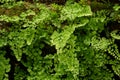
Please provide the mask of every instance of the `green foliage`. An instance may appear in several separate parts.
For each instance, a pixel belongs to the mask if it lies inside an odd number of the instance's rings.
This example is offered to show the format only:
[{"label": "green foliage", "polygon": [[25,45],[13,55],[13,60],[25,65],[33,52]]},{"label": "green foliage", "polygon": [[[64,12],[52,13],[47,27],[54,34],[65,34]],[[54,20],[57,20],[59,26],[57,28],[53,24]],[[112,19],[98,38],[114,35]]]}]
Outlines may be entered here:
[{"label": "green foliage", "polygon": [[61,19],[64,20],[68,19],[69,20],[73,20],[77,17],[80,18],[78,17],[88,16],[92,15],[92,13],[89,6],[84,6],[77,4],[79,3],[73,3],[75,4],[67,5],[61,10]]},{"label": "green foliage", "polygon": [[0,80],[10,80],[8,78],[8,74],[7,74],[10,70],[10,68],[9,59],[6,59],[4,56],[6,52],[1,50],[0,51]]},{"label": "green foliage", "polygon": [[[92,79],[92,80],[96,79],[99,80],[103,79],[104,80],[112,80],[113,75],[109,69],[108,70],[106,64],[109,64],[109,56],[107,56],[106,51],[107,53],[107,49],[112,43],[112,42],[104,37],[101,38],[99,33],[104,29],[104,24],[105,24],[103,20],[104,20],[106,19],[101,20],[103,19],[97,15],[92,18],[91,19],[88,24],[88,25],[84,26],[87,28],[79,29],[80,32],[79,33],[76,31],[77,38],[76,45],[77,45],[76,48],[77,53],[79,61],[80,61],[79,64],[79,74],[80,80]],[[101,13],[100,11],[99,15]],[[93,20],[94,22],[94,23],[92,22]],[[82,32],[85,31],[84,33]]]},{"label": "green foliage", "polygon": [[[34,0],[34,3],[27,2],[11,0],[1,0],[0,11],[3,11],[0,14],[0,60],[0,71],[1,69],[0,76],[0,80],[8,80],[11,76],[10,72],[14,72],[12,73],[14,80],[71,80],[113,80],[115,75],[120,76],[120,58],[119,49],[120,45],[116,44],[116,40],[119,40],[119,30],[113,30],[106,32],[104,32],[108,30],[106,29],[107,23],[114,21],[119,22],[119,9],[120,9],[118,5],[113,6],[111,10],[102,9],[95,12],[91,12],[91,6],[86,4],[83,0],[79,3],[77,3],[72,0],[68,0],[65,5],[52,4],[46,5],[41,3],[40,4],[38,0]],[[116,15],[116,17],[113,16]]]},{"label": "green foliage", "polygon": [[0,0],[1,3],[5,3],[14,2],[16,0]]},{"label": "green foliage", "polygon": [[115,10],[111,13],[110,17],[113,19],[110,20],[117,21],[120,23],[120,5],[117,4],[113,6],[113,10]]},{"label": "green foliage", "polygon": [[15,68],[14,79],[15,80],[21,80],[26,79],[27,73],[25,70],[20,68],[20,66],[16,66]]},{"label": "green foliage", "polygon": [[119,32],[118,30],[115,30],[111,32],[111,36],[115,39],[118,39],[119,41],[120,37]]},{"label": "green foliage", "polygon": [[[61,76],[66,75],[66,80],[73,80],[73,79],[77,80],[80,78],[76,77],[79,75],[79,61],[77,60],[77,56],[75,52],[75,43],[76,37],[72,35],[71,34],[71,38],[67,41],[66,46],[63,50],[63,52],[61,53],[59,53],[56,55],[58,59],[57,65],[54,65],[57,67],[55,69],[57,73],[54,75],[58,75]],[[64,69],[61,69],[62,68]]]}]

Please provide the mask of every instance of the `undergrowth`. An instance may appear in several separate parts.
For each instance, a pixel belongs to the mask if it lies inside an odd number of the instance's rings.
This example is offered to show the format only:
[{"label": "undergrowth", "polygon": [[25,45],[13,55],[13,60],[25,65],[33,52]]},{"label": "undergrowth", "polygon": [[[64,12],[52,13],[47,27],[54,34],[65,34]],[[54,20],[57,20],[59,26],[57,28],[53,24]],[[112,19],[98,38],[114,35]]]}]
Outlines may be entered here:
[{"label": "undergrowth", "polygon": [[103,1],[92,0],[94,1],[86,0],[88,1],[82,0],[62,0],[60,3],[60,0],[47,1],[37,0],[0,0],[0,80],[115,80],[120,79],[120,43],[119,45],[120,37],[120,8],[119,4],[114,3],[109,0]]}]

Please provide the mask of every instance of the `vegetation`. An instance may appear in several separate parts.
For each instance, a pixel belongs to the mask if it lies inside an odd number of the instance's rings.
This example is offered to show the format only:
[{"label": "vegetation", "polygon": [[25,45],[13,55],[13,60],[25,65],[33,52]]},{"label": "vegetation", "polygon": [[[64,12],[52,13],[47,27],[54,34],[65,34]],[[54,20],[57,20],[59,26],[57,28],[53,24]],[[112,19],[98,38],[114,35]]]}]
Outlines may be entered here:
[{"label": "vegetation", "polygon": [[120,79],[120,22],[120,1],[116,0],[112,1],[113,0],[0,0],[0,80],[116,80]]}]

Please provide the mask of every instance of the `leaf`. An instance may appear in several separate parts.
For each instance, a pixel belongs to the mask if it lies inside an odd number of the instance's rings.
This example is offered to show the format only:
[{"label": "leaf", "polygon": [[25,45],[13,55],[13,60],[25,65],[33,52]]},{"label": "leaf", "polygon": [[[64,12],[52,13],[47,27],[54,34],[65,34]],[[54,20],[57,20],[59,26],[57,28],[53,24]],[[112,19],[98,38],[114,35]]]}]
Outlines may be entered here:
[{"label": "leaf", "polygon": [[73,20],[77,17],[89,16],[93,15],[92,14],[90,7],[91,6],[83,6],[77,3],[73,3],[75,4],[71,4],[64,7],[63,8],[61,11],[61,20],[67,20],[65,19],[72,20]]},{"label": "leaf", "polygon": [[120,10],[120,6],[117,4],[112,8],[116,11]]},{"label": "leaf", "polygon": [[62,49],[65,45],[67,41],[68,40],[75,29],[75,27],[73,26],[66,26],[67,28],[63,31],[60,33],[56,32],[56,31],[52,34],[51,38],[52,40],[51,41],[53,45],[55,45],[57,50],[59,50],[61,48]]},{"label": "leaf", "polygon": [[114,70],[115,74],[118,74],[116,75],[120,76],[120,65],[118,63],[117,65],[113,65],[112,68]]},{"label": "leaf", "polygon": [[[119,41],[120,37],[120,34],[118,30],[115,30],[111,32],[111,36],[115,39],[118,39]],[[118,33],[118,34],[117,35],[117,33]]]},{"label": "leaf", "polygon": [[10,68],[9,59],[6,59],[4,56],[4,51],[0,51],[0,79],[2,80],[6,78],[8,79],[8,74],[7,74],[10,70]]}]

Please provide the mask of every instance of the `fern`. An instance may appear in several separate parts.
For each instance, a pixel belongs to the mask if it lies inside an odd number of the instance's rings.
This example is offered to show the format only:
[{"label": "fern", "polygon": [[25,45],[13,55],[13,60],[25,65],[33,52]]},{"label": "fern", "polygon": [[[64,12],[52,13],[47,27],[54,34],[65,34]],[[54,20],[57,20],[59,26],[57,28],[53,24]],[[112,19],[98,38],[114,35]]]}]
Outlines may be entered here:
[{"label": "fern", "polygon": [[[2,11],[0,14],[0,60],[1,58],[0,67],[0,80],[8,80],[10,75],[11,68],[9,67],[11,66],[15,69],[12,76],[16,80],[18,79],[23,80],[23,79],[28,80],[113,80],[114,75],[120,76],[119,60],[120,60],[119,50],[119,46],[114,42],[119,39],[119,30],[115,30],[106,34],[105,33],[106,24],[111,21],[119,21],[119,5],[114,6],[112,10],[106,10],[104,9],[93,12],[91,10],[92,5],[88,5],[82,0],[77,3],[73,0],[68,0],[64,5],[52,4],[43,4],[36,0],[33,1],[35,3],[30,3],[31,1],[29,0],[27,2],[23,1],[10,0],[4,1],[6,0],[1,0],[0,11]],[[15,63],[10,63],[13,57]],[[107,34],[111,34],[108,37]],[[109,5],[104,4],[107,6]]]},{"label": "fern", "polygon": [[68,5],[64,7],[61,11],[61,18],[59,19],[63,20],[67,20],[65,19],[69,20],[73,20],[78,17],[88,16],[92,15],[92,14],[91,10],[89,6],[83,6],[76,3],[73,4],[69,5]]},{"label": "fern", "polygon": [[119,32],[118,30],[115,30],[111,32],[111,36],[115,39],[119,39],[118,40],[120,39],[120,35],[116,33],[120,33]]},{"label": "fern", "polygon": [[5,51],[0,51],[0,62],[1,60],[0,65],[0,72],[1,70],[0,75],[0,79],[3,80],[8,80],[8,74],[7,74],[10,70],[10,68],[9,59],[7,59],[4,57],[5,53]]},{"label": "fern", "polygon": [[[54,75],[59,75],[60,76],[65,75],[65,72],[66,74],[65,78],[66,76],[66,80],[73,79],[79,80],[78,79],[77,77],[79,73],[79,64],[78,66],[79,62],[77,59],[77,56],[75,52],[75,48],[74,50],[75,46],[75,41],[73,41],[77,38],[75,36],[71,35],[71,37],[68,41],[67,44],[63,50],[63,52],[56,55],[58,59],[58,64],[54,65],[56,66],[55,69],[57,73]],[[62,66],[63,68],[64,69],[61,68]]]}]

